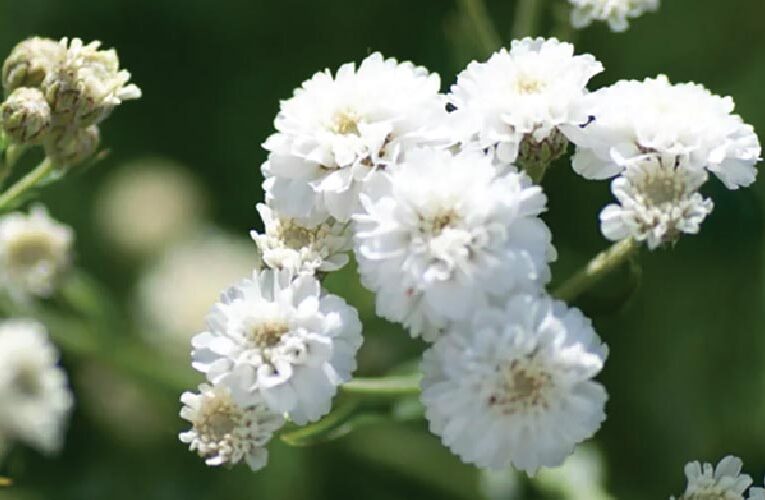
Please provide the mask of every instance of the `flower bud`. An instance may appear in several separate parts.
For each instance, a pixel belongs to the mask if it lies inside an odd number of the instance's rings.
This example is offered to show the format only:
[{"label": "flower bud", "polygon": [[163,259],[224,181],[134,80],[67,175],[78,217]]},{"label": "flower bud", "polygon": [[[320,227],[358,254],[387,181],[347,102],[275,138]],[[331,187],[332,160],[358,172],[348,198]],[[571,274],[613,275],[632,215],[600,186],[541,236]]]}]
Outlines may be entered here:
[{"label": "flower bud", "polygon": [[63,59],[66,50],[57,42],[46,38],[34,37],[23,41],[16,45],[4,63],[2,70],[2,84],[7,96],[19,87],[39,87],[49,73],[53,72]]},{"label": "flower bud", "polygon": [[538,173],[543,172],[548,167],[550,163],[562,156],[566,152],[569,142],[565,135],[556,128],[552,130],[549,136],[538,142],[534,138],[531,134],[526,134],[520,144],[517,162],[520,167],[528,173],[534,179]]},{"label": "flower bud", "polygon": [[59,44],[65,51],[64,59],[57,71],[50,73],[42,84],[42,89],[51,107],[54,125],[62,127],[83,127],[96,124],[104,120],[115,107],[125,100],[140,98],[141,90],[133,84],[127,84],[131,75],[125,70],[120,70],[118,57],[114,50],[97,50],[101,43],[96,41],[84,46],[79,38],[73,38],[70,44],[65,37]]},{"label": "flower bud", "polygon": [[33,144],[41,141],[48,132],[51,122],[51,114],[49,106],[40,90],[36,88],[21,87],[14,90],[1,106],[2,126],[7,136],[14,142],[21,144]]},{"label": "flower bud", "polygon": [[66,130],[57,135],[54,135],[46,144],[46,153],[57,165],[66,166],[72,166],[81,163],[91,157],[96,151],[100,142],[100,131],[97,125],[92,125],[85,128],[75,129],[71,131]]}]

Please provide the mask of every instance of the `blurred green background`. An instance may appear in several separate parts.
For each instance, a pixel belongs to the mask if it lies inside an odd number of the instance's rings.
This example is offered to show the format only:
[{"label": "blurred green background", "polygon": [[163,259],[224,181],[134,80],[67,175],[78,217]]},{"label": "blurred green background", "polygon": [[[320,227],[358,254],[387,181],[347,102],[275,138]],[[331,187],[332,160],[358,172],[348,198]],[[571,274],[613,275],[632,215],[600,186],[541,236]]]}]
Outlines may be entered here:
[{"label": "blurred green background", "polygon": [[[684,489],[683,464],[696,458],[715,462],[729,452],[743,457],[746,471],[760,483],[765,472],[765,354],[763,213],[764,182],[732,193],[715,181],[705,186],[716,207],[698,236],[683,238],[674,249],[641,254],[642,280],[635,292],[629,276],[617,276],[579,301],[612,351],[601,379],[609,390],[608,419],[589,447],[562,472],[533,482],[509,472],[486,477],[452,457],[426,430],[424,422],[371,424],[340,440],[307,448],[291,448],[274,441],[268,468],[258,473],[209,469],[175,438],[186,425],[177,417],[179,389],[199,380],[188,365],[186,343],[223,278],[243,274],[256,255],[247,231],[260,225],[254,205],[262,199],[260,165],[266,156],[259,146],[269,133],[280,101],[313,72],[362,58],[372,51],[421,64],[441,74],[444,91],[469,60],[485,56],[456,0],[278,0],[1,0],[0,5],[0,55],[26,36],[77,36],[117,48],[122,62],[145,93],[143,99],[121,106],[103,128],[104,143],[113,152],[87,175],[73,176],[41,193],[54,217],[75,227],[77,234],[77,265],[105,292],[92,297],[79,280],[68,285],[67,299],[95,316],[88,331],[76,323],[49,321],[78,400],[62,455],[52,460],[20,447],[11,454],[1,472],[14,478],[15,487],[0,490],[0,499],[339,499],[615,498],[632,499],[666,498]],[[659,12],[636,19],[627,33],[614,35],[602,23],[575,34],[578,52],[592,52],[607,68],[590,86],[665,73],[674,81],[696,81],[736,100],[738,112],[761,133],[765,130],[765,4],[760,0],[665,0]],[[560,256],[553,270],[556,282],[564,278],[606,244],[598,232],[597,213],[610,199],[607,182],[584,182],[562,161],[545,178],[550,224]],[[379,375],[423,350],[396,327],[375,319],[371,296],[360,288],[351,269],[332,276],[327,285],[360,308],[367,338],[360,357],[360,374]],[[488,0],[489,13],[506,43],[510,37],[514,0]],[[111,339],[109,357],[87,351],[89,334]],[[551,13],[541,27],[544,35],[554,30]],[[563,0],[541,0],[549,9],[561,7]],[[114,297],[112,309],[102,309],[107,296]],[[591,490],[578,484],[601,482]]]}]

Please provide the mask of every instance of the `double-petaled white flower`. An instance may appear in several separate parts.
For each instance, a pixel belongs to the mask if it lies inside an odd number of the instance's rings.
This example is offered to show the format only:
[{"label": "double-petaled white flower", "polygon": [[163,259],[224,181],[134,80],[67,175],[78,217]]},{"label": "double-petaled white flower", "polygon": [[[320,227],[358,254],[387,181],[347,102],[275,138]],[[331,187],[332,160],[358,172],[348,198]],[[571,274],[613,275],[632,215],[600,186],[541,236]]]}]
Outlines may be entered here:
[{"label": "double-petaled white flower", "polygon": [[343,223],[331,217],[316,226],[310,227],[305,226],[293,218],[282,216],[265,204],[258,204],[257,208],[263,221],[265,229],[262,235],[252,230],[251,237],[257,244],[261,259],[266,266],[275,269],[287,269],[296,274],[335,271],[343,267],[349,260],[348,254],[352,247],[352,239],[349,222]]},{"label": "double-petaled white flower", "polygon": [[43,206],[34,206],[29,214],[13,213],[0,217],[0,286],[4,287],[14,298],[21,299],[30,296],[48,296],[53,293],[63,274],[68,270],[71,260],[71,249],[74,236],[72,229],[51,219]]},{"label": "double-petaled white flower", "polygon": [[338,385],[349,379],[356,366],[355,355],[362,342],[361,327],[356,310],[339,297],[322,293],[319,282],[311,275],[294,276],[288,271],[264,270],[255,273],[252,280],[246,280],[226,290],[208,316],[208,330],[193,337],[193,367],[205,374],[212,384],[222,383],[251,395],[253,401],[263,400],[272,411],[287,414],[292,421],[300,424],[316,420],[328,412]]},{"label": "double-petaled white flower", "polygon": [[268,456],[266,446],[274,434],[284,423],[283,417],[271,411],[261,402],[242,403],[233,390],[225,385],[212,386],[202,383],[198,393],[186,392],[180,397],[184,405],[179,415],[191,423],[191,429],[178,435],[181,441],[189,444],[190,451],[196,451],[200,457],[205,458],[205,463],[212,466],[225,465],[232,466],[243,461],[255,472],[266,465]]},{"label": "double-petaled white flower", "polygon": [[689,83],[672,85],[664,74],[655,78],[642,81],[622,81],[592,93],[587,98],[594,119],[584,127],[566,127],[567,136],[578,146],[572,162],[574,169],[588,179],[604,179],[618,175],[625,169],[642,163],[649,158],[659,158],[667,165],[674,165],[690,170],[707,170],[715,174],[730,189],[751,185],[756,176],[755,164],[760,160],[761,147],[752,127],[744,123],[740,116],[733,114],[734,102],[730,97],[718,97],[700,85]]},{"label": "double-petaled white flower", "polygon": [[569,309],[562,303],[543,296],[515,295],[504,306],[475,310],[468,321],[453,326],[425,353],[422,364],[422,398],[431,430],[440,436],[444,444],[464,461],[481,467],[497,469],[513,466],[532,474],[540,467],[560,466],[577,444],[593,435],[605,418],[604,408],[607,398],[605,389],[592,379],[602,369],[607,352],[588,320],[576,309]]},{"label": "double-petaled white flower", "polygon": [[498,175],[490,157],[478,151],[467,150],[455,155],[440,149],[410,150],[405,162],[392,171],[380,173],[368,186],[368,193],[362,195],[363,212],[354,217],[356,232],[355,251],[362,283],[376,294],[377,313],[390,320],[400,322],[410,329],[413,336],[421,335],[431,341],[449,321],[460,320],[485,306],[491,297],[502,297],[513,291],[534,289],[546,283],[550,276],[548,263],[555,258],[549,230],[538,216],[545,210],[546,198],[539,187],[534,186],[525,174],[514,172]]},{"label": "double-petaled white flower", "polygon": [[378,168],[388,166],[400,160],[406,149],[414,145],[443,140],[443,135],[434,129],[445,129],[445,102],[439,94],[440,80],[437,74],[430,74],[425,68],[384,58],[380,53],[373,53],[356,68],[353,64],[342,65],[334,76],[328,70],[316,74],[296,90],[293,97],[282,102],[275,124],[277,130],[263,145],[270,152],[268,161],[263,168],[267,180],[265,185],[274,208],[286,216],[305,218],[316,224],[327,213],[340,221],[347,221],[358,204],[358,194],[366,178]]},{"label": "double-petaled white flower", "polygon": [[560,135],[559,127],[566,125],[577,126],[587,122],[590,112],[582,102],[588,81],[604,69],[592,55],[574,55],[574,45],[553,39],[527,38],[512,42],[510,50],[502,49],[483,63],[473,62],[458,76],[457,83],[451,87],[450,101],[457,109],[451,114],[465,142],[476,141],[481,148],[496,148],[496,157],[502,164],[516,162],[522,140],[534,146],[543,143],[555,150],[553,156],[563,154],[566,143]]},{"label": "double-petaled white flower", "polygon": [[647,158],[641,162],[626,169],[623,174],[612,181],[611,189],[618,202],[605,207],[600,215],[602,233],[609,239],[615,241],[631,237],[639,241],[645,241],[651,250],[665,243],[673,243],[682,233],[697,234],[701,223],[712,210],[714,202],[704,197],[697,191],[708,177],[704,170],[692,170],[666,163],[662,158]]},{"label": "double-petaled white flower", "polygon": [[763,498],[764,491],[760,488],[751,488],[749,496],[744,496],[747,489],[753,482],[749,475],[740,473],[743,463],[739,458],[732,456],[725,456],[716,467],[709,463],[702,464],[697,461],[689,463],[685,466],[685,473],[688,483],[684,494],[680,496],[678,500],[742,500],[746,499],[753,500]]},{"label": "double-petaled white flower", "polygon": [[5,320],[0,323],[0,451],[14,441],[24,442],[46,453],[55,453],[61,448],[65,424],[73,403],[73,399],[67,384],[67,377],[63,370],[57,366],[58,354],[55,348],[50,342],[43,325],[31,320]]},{"label": "double-petaled white flower", "polygon": [[658,10],[660,0],[568,0],[572,5],[571,19],[572,25],[576,28],[582,28],[588,26],[594,21],[600,21],[607,22],[611,30],[617,32],[624,32],[629,26],[628,18],[635,18],[646,12]]}]

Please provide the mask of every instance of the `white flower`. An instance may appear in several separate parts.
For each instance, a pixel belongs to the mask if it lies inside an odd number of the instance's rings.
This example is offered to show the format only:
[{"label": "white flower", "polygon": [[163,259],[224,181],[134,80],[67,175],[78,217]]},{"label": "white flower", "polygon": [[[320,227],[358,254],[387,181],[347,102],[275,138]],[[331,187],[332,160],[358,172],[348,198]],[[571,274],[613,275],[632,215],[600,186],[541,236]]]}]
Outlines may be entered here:
[{"label": "white flower", "polygon": [[0,441],[22,441],[46,453],[56,453],[61,447],[64,435],[64,426],[74,400],[67,385],[67,377],[63,370],[57,366],[58,354],[55,348],[50,342],[43,325],[31,320],[3,320],[0,324],[0,405]]},{"label": "white flower", "polygon": [[704,170],[690,170],[665,163],[661,158],[648,158],[640,163],[626,169],[623,174],[612,181],[611,188],[619,203],[606,206],[600,214],[602,232],[606,238],[615,241],[630,237],[640,241],[646,241],[649,248],[653,249],[664,243],[673,242],[683,233],[696,234],[702,221],[712,211],[713,205],[711,199],[705,199],[697,190],[708,179]]},{"label": "white flower", "polygon": [[355,355],[362,342],[361,325],[356,311],[337,296],[322,294],[319,282],[311,275],[302,275],[293,280],[290,271],[265,270],[254,274],[253,280],[245,280],[224,292],[208,317],[208,330],[193,337],[193,367],[206,374],[209,381],[215,384],[222,382],[247,392],[254,398],[262,397],[272,411],[289,414],[289,418],[299,424],[316,420],[329,411],[337,386],[349,379],[356,366]]},{"label": "white flower", "polygon": [[64,272],[70,267],[73,231],[67,226],[58,223],[51,219],[43,205],[33,206],[29,214],[13,213],[0,217],[0,283],[14,298],[23,299],[31,295],[47,297],[52,294]]},{"label": "white flower", "polygon": [[[725,456],[716,467],[709,463],[702,464],[697,461],[689,463],[685,466],[685,472],[688,482],[685,493],[681,496],[679,500],[744,500],[744,493],[752,483],[751,477],[745,474],[741,474],[742,462],[739,458],[732,456]],[[753,490],[754,495],[750,498],[757,498],[758,492]]]},{"label": "white flower", "polygon": [[659,0],[569,0],[573,7],[571,14],[572,25],[576,28],[582,28],[588,26],[594,21],[603,21],[608,22],[610,29],[615,32],[624,32],[629,26],[628,18],[635,18],[648,11],[656,11],[659,6]]},{"label": "white flower", "polygon": [[574,55],[574,45],[553,39],[526,38],[519,41],[513,41],[510,50],[502,49],[483,63],[473,62],[459,75],[456,85],[452,85],[450,100],[456,107],[453,118],[463,129],[463,135],[474,136],[482,149],[496,146],[496,156],[501,163],[512,163],[517,159],[520,142],[524,139],[538,143],[550,138],[561,125],[578,125],[587,122],[589,113],[582,103],[588,81],[604,69],[592,55]]},{"label": "white flower", "polygon": [[751,487],[748,493],[748,500],[765,500],[765,488],[757,487]]},{"label": "white flower", "polygon": [[453,326],[423,357],[422,399],[431,430],[442,438],[443,443],[464,461],[484,468],[501,469],[511,465],[532,474],[540,467],[558,467],[573,451],[576,444],[593,436],[605,418],[604,406],[608,396],[603,387],[591,379],[602,369],[607,352],[588,320],[576,309],[567,309],[564,303],[543,296],[515,295],[501,308],[477,309],[468,323]]},{"label": "white flower", "polygon": [[263,235],[252,230],[251,236],[257,245],[263,261],[270,268],[291,270],[294,274],[337,271],[349,262],[348,252],[352,249],[352,240],[349,223],[341,223],[331,217],[314,227],[306,227],[293,218],[282,216],[267,205],[262,203],[257,206],[265,227]]},{"label": "white flower", "polygon": [[455,156],[444,150],[423,149],[410,151],[406,161],[391,172],[380,173],[369,185],[369,195],[361,195],[364,212],[355,216],[356,230],[355,250],[363,285],[376,293],[377,313],[390,320],[402,322],[414,336],[421,335],[427,340],[433,340],[448,321],[464,319],[470,312],[483,307],[490,297],[504,296],[514,290],[534,290],[546,283],[550,276],[548,263],[555,258],[549,230],[538,216],[545,208],[546,198],[539,187],[533,186],[525,174],[511,172],[498,177],[490,157],[475,151],[463,151]]},{"label": "white flower", "polygon": [[225,465],[231,466],[245,461],[253,471],[263,468],[267,462],[267,452],[266,445],[274,434],[284,423],[283,417],[268,410],[264,404],[256,402],[243,405],[237,401],[230,388],[221,385],[212,387],[206,384],[200,384],[198,393],[185,392],[180,399],[184,405],[180,413],[181,417],[191,422],[193,428],[179,435],[180,441],[190,444],[189,448],[205,458],[205,463],[212,466]]},{"label": "white flower", "polygon": [[271,154],[263,172],[266,177],[274,176],[265,185],[273,198],[272,206],[281,213],[294,217],[311,217],[316,221],[316,214],[325,211],[340,221],[347,221],[357,205],[358,194],[364,180],[377,168],[397,162],[408,147],[444,139],[435,129],[443,124],[446,115],[445,102],[439,94],[440,81],[437,74],[429,74],[425,68],[384,58],[378,52],[365,58],[356,70],[353,64],[342,65],[334,77],[328,70],[316,74],[296,90],[293,97],[282,102],[275,124],[277,132],[267,139],[264,146]]},{"label": "white flower", "polygon": [[759,160],[761,150],[759,141],[751,126],[744,123],[740,116],[732,114],[735,102],[729,97],[718,97],[700,85],[688,83],[672,85],[664,74],[655,78],[642,81],[621,81],[590,94],[587,98],[591,103],[594,120],[584,127],[566,127],[567,136],[578,146],[572,162],[574,169],[586,178],[603,179],[618,175],[624,168],[640,163],[649,157],[658,157],[668,164],[674,164],[690,170],[707,170],[714,173],[730,189],[750,185],[756,177],[755,165]]}]

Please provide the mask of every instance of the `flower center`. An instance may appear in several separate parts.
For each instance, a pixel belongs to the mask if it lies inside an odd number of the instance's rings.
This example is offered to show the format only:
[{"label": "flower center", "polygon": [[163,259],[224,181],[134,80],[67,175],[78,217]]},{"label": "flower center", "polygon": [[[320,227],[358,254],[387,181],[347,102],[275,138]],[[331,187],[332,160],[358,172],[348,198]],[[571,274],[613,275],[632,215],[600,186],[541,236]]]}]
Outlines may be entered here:
[{"label": "flower center", "polygon": [[7,250],[8,260],[11,266],[26,267],[32,267],[41,262],[52,260],[55,253],[49,237],[46,233],[40,232],[32,232],[21,235],[9,242]]},{"label": "flower center", "polygon": [[434,237],[438,236],[447,228],[452,227],[458,223],[461,219],[460,215],[453,209],[450,209],[439,213],[431,217],[420,216],[420,223],[419,227],[421,232]]},{"label": "flower center", "polygon": [[218,397],[214,399],[207,401],[198,421],[194,423],[198,435],[206,441],[219,443],[231,439],[236,428],[239,427],[242,416],[242,412],[234,402],[229,398]]},{"label": "flower center", "polygon": [[276,236],[286,247],[294,249],[299,249],[313,246],[316,241],[323,235],[324,229],[324,225],[314,228],[306,228],[296,223],[291,219],[281,219],[279,225]]},{"label": "flower center", "polygon": [[37,370],[32,366],[22,365],[17,371],[13,379],[13,384],[21,395],[28,397],[34,397],[38,395],[42,392],[42,387],[40,379],[37,374]]},{"label": "flower center", "polygon": [[350,110],[339,111],[334,117],[330,129],[335,133],[342,135],[360,135],[358,124],[361,119],[360,115],[354,111],[349,109]]},{"label": "flower center", "polygon": [[279,319],[277,320],[263,320],[253,321],[245,324],[245,335],[247,339],[261,349],[272,347],[279,343],[282,336],[289,331],[289,324],[284,320]]},{"label": "flower center", "polygon": [[515,83],[515,89],[518,94],[523,95],[527,95],[540,94],[547,86],[545,82],[535,77],[528,75],[520,75]]},{"label": "flower center", "polygon": [[534,361],[533,355],[522,359],[517,359],[506,365],[497,367],[500,377],[500,382],[497,389],[490,396],[488,402],[490,406],[496,407],[503,413],[507,415],[528,411],[534,407],[547,407],[546,391],[552,386],[552,379],[551,375],[539,367]]}]

